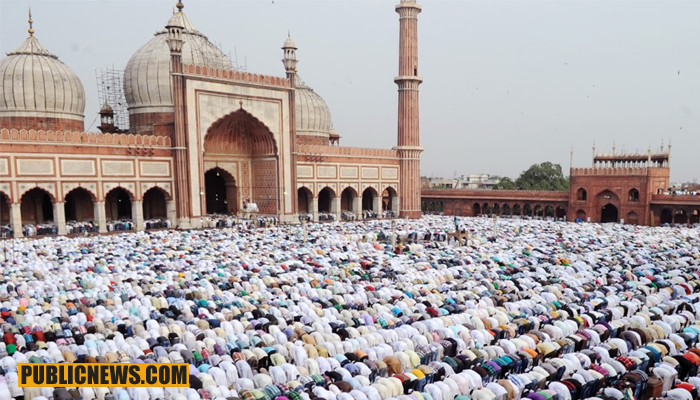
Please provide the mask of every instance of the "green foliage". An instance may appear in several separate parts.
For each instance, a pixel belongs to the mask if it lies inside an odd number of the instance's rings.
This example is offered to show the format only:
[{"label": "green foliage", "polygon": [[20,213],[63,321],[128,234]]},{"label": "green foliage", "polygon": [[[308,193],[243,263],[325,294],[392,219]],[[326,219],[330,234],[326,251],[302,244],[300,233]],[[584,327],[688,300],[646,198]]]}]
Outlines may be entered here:
[{"label": "green foliage", "polygon": [[549,190],[564,191],[569,189],[569,180],[563,176],[561,165],[549,162],[545,162],[540,164],[534,164],[528,169],[522,172],[515,182],[516,188],[523,190]]},{"label": "green foliage", "polygon": [[494,186],[494,190],[513,190],[517,187],[515,183],[511,178],[507,177],[502,177],[497,185]]}]

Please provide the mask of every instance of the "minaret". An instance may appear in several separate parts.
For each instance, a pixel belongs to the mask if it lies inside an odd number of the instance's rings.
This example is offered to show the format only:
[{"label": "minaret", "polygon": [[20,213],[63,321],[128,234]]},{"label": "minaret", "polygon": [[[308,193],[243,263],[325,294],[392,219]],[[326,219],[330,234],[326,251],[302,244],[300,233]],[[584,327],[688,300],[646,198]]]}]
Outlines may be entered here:
[{"label": "minaret", "polygon": [[171,17],[166,26],[168,34],[167,40],[171,56],[171,71],[173,94],[174,116],[174,129],[173,146],[175,173],[175,197],[177,221],[177,227],[181,229],[191,229],[191,194],[189,170],[189,163],[187,151],[187,140],[186,136],[184,100],[185,93],[184,80],[182,74],[182,53],[184,22],[182,11],[184,6],[180,0],[176,5],[178,11]]},{"label": "minaret", "polygon": [[[288,93],[289,111],[289,132],[292,139],[290,143],[292,158],[292,187],[296,187],[296,178],[297,174],[296,170],[298,160],[296,148],[296,122],[295,87],[296,89],[295,79],[297,71],[297,65],[298,61],[296,55],[297,48],[291,37],[291,34],[288,30],[288,36],[282,47],[283,53],[283,57],[282,61],[285,68],[287,78],[290,82],[291,89]],[[298,204],[298,199],[294,191],[292,197],[292,209],[295,213],[299,211]]]},{"label": "minaret", "polygon": [[291,37],[291,33],[288,31],[288,36],[286,40],[283,45],[282,49],[284,53],[284,56],[282,61],[285,68],[286,74],[288,79],[293,80],[296,74],[297,70],[297,63],[296,52],[297,48],[294,42]]},{"label": "minaret", "polygon": [[399,189],[400,217],[421,218],[420,177],[420,156],[423,150],[420,146],[419,111],[419,86],[423,81],[418,75],[418,15],[421,11],[421,6],[411,0],[401,0],[400,4],[395,7],[396,12],[400,15],[399,74],[394,80],[398,87],[398,144],[397,149],[400,160],[400,180]]}]

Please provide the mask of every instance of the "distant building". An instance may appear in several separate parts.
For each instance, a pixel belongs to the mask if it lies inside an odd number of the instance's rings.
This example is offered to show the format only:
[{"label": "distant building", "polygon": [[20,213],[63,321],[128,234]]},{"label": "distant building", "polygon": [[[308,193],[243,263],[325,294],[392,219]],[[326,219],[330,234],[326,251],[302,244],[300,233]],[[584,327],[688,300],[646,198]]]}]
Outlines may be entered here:
[{"label": "distant building", "polygon": [[422,187],[426,189],[458,189],[491,190],[500,182],[500,178],[495,177],[487,174],[473,174],[469,175],[462,175],[455,178],[429,177],[422,177]]},{"label": "distant building", "polygon": [[[696,184],[670,184],[670,168],[671,146],[662,146],[659,150],[642,153],[619,153],[614,150],[610,153],[598,154],[594,148],[591,167],[570,168],[570,189],[566,191],[482,190],[464,188],[458,183],[457,189],[449,190],[430,189],[422,191],[422,208],[427,212],[433,210],[443,212],[448,215],[468,216],[497,215],[506,217],[551,218],[570,221],[591,222],[615,222],[656,226],[668,224],[700,224],[700,187]],[[489,180],[484,180],[480,185],[487,186]]]}]

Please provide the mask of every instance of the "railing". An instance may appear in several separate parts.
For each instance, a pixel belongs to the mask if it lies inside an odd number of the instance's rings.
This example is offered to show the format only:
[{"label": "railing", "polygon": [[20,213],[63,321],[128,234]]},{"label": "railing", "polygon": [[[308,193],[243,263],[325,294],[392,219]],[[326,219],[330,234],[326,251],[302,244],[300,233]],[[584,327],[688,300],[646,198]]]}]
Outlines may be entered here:
[{"label": "railing", "polygon": [[513,200],[524,201],[558,201],[567,202],[569,199],[569,191],[558,191],[514,190],[492,190],[438,189],[425,189],[421,191],[421,197],[425,199],[483,199]]},{"label": "railing", "polygon": [[648,167],[596,167],[598,168],[589,167],[587,168],[571,168],[570,173],[571,176],[646,176],[648,173]]},{"label": "railing", "polygon": [[365,148],[351,147],[314,145],[306,144],[299,144],[297,147],[297,154],[303,156],[307,155],[311,156],[321,154],[324,156],[348,156],[365,157],[398,158],[398,151],[391,149],[385,149]]},{"label": "railing", "polygon": [[185,74],[202,76],[206,77],[223,79],[240,82],[256,83],[257,84],[275,86],[288,88],[291,87],[291,82],[286,78],[257,74],[239,71],[214,68],[188,64],[182,64],[182,69]]},{"label": "railing", "polygon": [[5,128],[0,130],[0,141],[17,142],[43,142],[54,143],[91,144],[129,146],[171,147],[171,138],[164,136],[146,135],[119,133],[73,132],[16,129],[7,129]]}]

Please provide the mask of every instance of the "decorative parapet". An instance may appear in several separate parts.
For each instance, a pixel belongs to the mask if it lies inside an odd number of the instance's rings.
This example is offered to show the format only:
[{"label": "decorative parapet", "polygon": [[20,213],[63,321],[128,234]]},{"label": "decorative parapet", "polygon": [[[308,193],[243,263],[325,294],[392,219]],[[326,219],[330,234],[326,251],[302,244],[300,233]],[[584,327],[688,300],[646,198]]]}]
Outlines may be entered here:
[{"label": "decorative parapet", "polygon": [[399,155],[397,151],[392,149],[362,148],[354,147],[330,146],[303,144],[297,144],[297,155],[316,156],[335,156],[356,157],[360,158],[364,157],[379,158],[389,158],[398,160]]},{"label": "decorative parapet", "polygon": [[600,167],[596,168],[591,167],[587,168],[571,168],[570,173],[571,176],[646,176],[648,173],[649,168],[645,167]]},{"label": "decorative parapet", "polygon": [[250,83],[288,88],[291,88],[291,83],[287,78],[264,75],[232,70],[228,70],[189,64],[182,64],[182,70],[185,74],[211,78],[223,79],[238,82]]},{"label": "decorative parapet", "polygon": [[20,144],[43,143],[67,143],[77,145],[88,145],[131,146],[171,147],[171,138],[163,136],[145,135],[119,133],[71,132],[34,130],[0,129],[0,142],[14,142]]},{"label": "decorative parapet", "polygon": [[529,190],[485,190],[451,189],[423,189],[421,192],[421,197],[426,198],[458,199],[466,200],[470,199],[487,200],[497,200],[542,201],[553,201],[568,202],[569,198],[569,191],[551,191]]},{"label": "decorative parapet", "polygon": [[700,195],[662,195],[654,194],[651,199],[651,203],[654,204],[682,205],[694,205],[700,206]]}]

